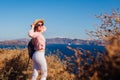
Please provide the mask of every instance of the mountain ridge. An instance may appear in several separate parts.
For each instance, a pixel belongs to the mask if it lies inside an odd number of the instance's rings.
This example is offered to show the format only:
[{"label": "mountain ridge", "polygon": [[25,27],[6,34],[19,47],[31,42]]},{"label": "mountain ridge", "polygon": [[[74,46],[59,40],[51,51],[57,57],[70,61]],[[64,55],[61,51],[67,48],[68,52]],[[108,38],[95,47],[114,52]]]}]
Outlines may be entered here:
[{"label": "mountain ridge", "polygon": [[[79,45],[83,44],[92,45],[90,44],[97,45],[103,45],[102,41],[98,40],[89,40],[77,39],[63,38],[48,38],[50,39],[46,39],[46,44],[72,44]],[[0,41],[0,45],[27,45],[29,40],[31,39],[21,38],[23,39],[18,39],[10,40]]]}]

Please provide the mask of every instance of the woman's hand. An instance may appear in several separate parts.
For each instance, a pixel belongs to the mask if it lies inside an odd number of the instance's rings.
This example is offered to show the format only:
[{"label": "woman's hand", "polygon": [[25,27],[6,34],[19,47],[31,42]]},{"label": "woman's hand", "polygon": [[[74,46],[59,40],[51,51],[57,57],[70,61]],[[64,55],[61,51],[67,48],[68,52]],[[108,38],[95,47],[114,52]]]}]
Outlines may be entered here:
[{"label": "woman's hand", "polygon": [[31,26],[31,28],[34,28],[35,27],[33,23]]}]

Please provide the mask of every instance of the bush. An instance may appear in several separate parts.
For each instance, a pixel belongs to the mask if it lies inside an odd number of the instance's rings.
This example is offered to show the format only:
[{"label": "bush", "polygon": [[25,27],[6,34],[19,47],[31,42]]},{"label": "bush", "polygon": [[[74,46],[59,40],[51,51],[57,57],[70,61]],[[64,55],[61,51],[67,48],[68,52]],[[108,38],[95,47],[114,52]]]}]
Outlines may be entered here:
[{"label": "bush", "polygon": [[[1,74],[0,79],[3,80],[30,80],[30,79],[32,75],[32,60],[29,61],[29,64],[27,69],[28,60],[29,60],[28,58],[27,49],[20,50],[20,49],[11,50],[5,49],[0,49],[0,54],[1,54],[0,58],[2,58],[2,60],[0,62],[1,65],[0,66],[1,67],[0,72],[0,76]],[[57,55],[49,54],[50,55],[46,56],[48,67],[48,76],[47,80],[74,80],[74,74],[69,74],[66,70],[66,66],[65,62],[60,60],[60,59]],[[38,78],[39,80],[40,78],[40,74]]]}]

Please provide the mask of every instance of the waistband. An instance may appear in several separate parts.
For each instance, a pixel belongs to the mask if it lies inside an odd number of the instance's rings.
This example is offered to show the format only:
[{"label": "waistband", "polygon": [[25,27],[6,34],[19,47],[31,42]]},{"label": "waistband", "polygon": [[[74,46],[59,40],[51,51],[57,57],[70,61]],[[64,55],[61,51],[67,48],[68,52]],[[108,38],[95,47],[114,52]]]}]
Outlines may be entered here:
[{"label": "waistband", "polygon": [[45,50],[36,50],[40,52],[45,52]]}]

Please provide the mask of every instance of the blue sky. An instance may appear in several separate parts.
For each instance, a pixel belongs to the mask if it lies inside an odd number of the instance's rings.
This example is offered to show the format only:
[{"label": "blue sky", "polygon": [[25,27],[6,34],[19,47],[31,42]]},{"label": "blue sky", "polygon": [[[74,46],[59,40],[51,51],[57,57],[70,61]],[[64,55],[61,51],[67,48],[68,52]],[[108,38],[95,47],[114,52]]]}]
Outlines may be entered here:
[{"label": "blue sky", "polygon": [[44,19],[45,21],[45,25],[47,28],[47,30],[44,35],[45,35],[46,38],[50,38],[61,37],[70,38],[75,39],[73,38],[82,39],[89,39],[89,37],[86,33],[85,30],[94,30],[93,24],[98,24],[98,19],[95,18],[96,13],[98,15],[102,13],[111,13],[113,8],[120,8],[120,0],[0,0],[0,40],[7,40],[25,38],[29,38],[27,34],[30,28],[30,26],[35,19]]}]

